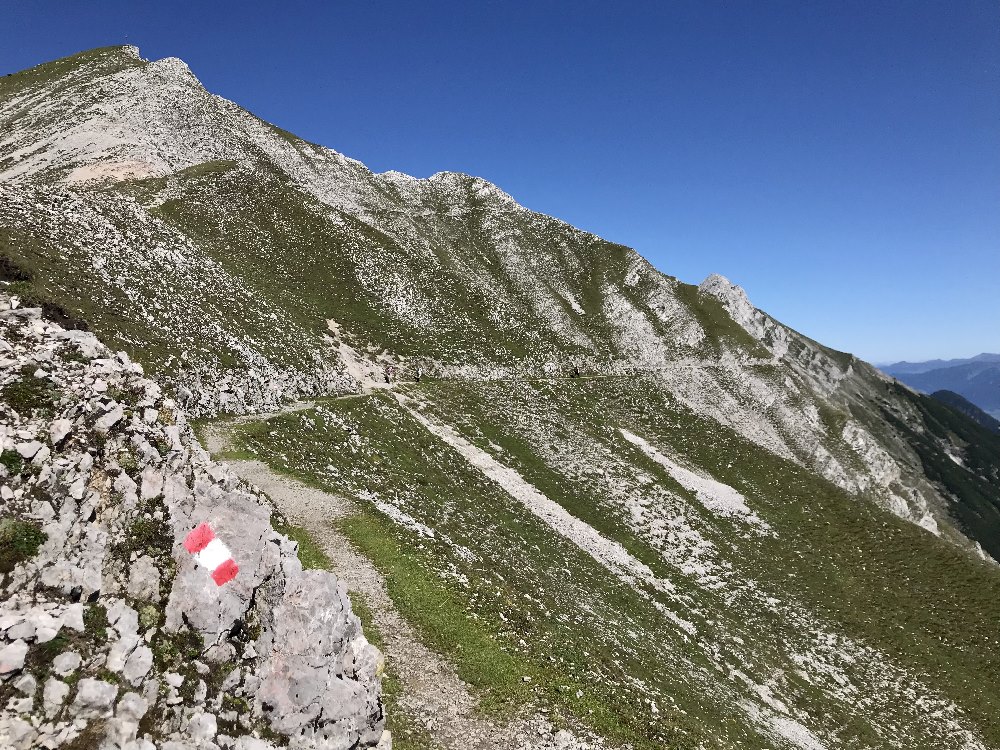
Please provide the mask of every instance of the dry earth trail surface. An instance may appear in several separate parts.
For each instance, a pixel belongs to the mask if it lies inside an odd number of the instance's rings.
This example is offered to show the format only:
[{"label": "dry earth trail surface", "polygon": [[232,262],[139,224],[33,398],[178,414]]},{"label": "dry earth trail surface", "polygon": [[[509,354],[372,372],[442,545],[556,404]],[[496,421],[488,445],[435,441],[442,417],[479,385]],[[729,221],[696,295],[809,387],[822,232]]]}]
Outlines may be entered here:
[{"label": "dry earth trail surface", "polygon": [[[605,747],[597,738],[582,740],[566,729],[558,730],[541,714],[504,721],[483,716],[468,685],[458,677],[453,666],[422,643],[414,630],[398,612],[387,592],[382,574],[338,531],[335,522],[352,513],[353,503],[347,498],[306,485],[286,475],[280,475],[261,461],[226,458],[225,463],[247,482],[265,492],[291,523],[305,530],[314,543],[319,545],[339,579],[346,583],[352,596],[359,595],[370,609],[372,625],[381,636],[380,645],[389,663],[388,668],[400,683],[400,693],[393,706],[405,716],[404,721],[413,722],[432,747],[444,750],[588,750]],[[223,457],[231,447],[231,432],[236,425],[248,423],[250,416],[237,420],[216,421],[201,428],[201,437],[210,455]],[[312,407],[307,403],[296,403],[284,409],[281,414],[293,413]],[[256,415],[259,420],[277,415]]]}]

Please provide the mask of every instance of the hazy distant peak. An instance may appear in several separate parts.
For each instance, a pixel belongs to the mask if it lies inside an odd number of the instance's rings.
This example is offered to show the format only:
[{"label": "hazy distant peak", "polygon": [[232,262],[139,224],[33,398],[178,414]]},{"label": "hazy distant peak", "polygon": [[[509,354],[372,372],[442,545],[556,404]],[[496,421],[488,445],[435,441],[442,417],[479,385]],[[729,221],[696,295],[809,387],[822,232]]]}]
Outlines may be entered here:
[{"label": "hazy distant peak", "polygon": [[980,363],[993,363],[1000,362],[1000,354],[988,353],[984,352],[969,358],[937,359],[922,361],[901,361],[883,365],[881,369],[891,374],[917,374],[940,369]]}]

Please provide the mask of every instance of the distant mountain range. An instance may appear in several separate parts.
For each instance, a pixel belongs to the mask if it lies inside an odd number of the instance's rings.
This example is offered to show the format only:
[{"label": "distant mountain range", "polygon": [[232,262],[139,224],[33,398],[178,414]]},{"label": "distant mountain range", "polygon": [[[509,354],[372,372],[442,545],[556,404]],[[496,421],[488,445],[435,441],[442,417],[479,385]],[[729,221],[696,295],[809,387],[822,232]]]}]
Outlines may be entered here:
[{"label": "distant mountain range", "polygon": [[880,367],[883,371],[898,377],[901,374],[917,374],[924,373],[934,370],[945,369],[965,365],[977,364],[1000,363],[1000,354],[988,353],[982,353],[970,358],[960,358],[947,360],[937,359],[920,362],[914,362],[902,361]]},{"label": "distant mountain range", "polygon": [[969,359],[935,360],[917,363],[901,362],[881,367],[882,370],[918,390],[929,393],[942,390],[954,391],[994,417],[1000,417],[1000,354],[983,353]]}]

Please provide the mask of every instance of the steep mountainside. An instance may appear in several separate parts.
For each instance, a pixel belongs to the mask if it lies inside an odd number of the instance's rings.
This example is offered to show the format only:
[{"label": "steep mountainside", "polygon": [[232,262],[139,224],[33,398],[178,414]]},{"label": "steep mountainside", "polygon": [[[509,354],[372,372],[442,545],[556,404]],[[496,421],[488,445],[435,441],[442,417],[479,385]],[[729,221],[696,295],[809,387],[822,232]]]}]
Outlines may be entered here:
[{"label": "steep mountainside", "polygon": [[990,415],[971,402],[955,392],[944,390],[932,392],[932,397],[950,406],[968,417],[981,426],[995,433],[1000,433],[1000,421]]},{"label": "steep mountainside", "polygon": [[449,659],[491,712],[533,711],[635,748],[1000,747],[995,629],[1000,599],[1000,452],[982,427],[848,354],[829,350],[754,308],[741,288],[716,275],[693,287],[659,272],[634,252],[527,209],[487,181],[450,172],[419,179],[393,172],[378,174],[330,149],[309,144],[208,93],[180,60],[143,61],[133,47],[98,49],[0,79],[0,278],[6,290],[69,326],[88,327],[146,367],[192,416],[263,413],[293,399],[319,399],[312,407],[237,429],[237,452],[346,498],[356,511],[339,528],[380,569],[393,602],[429,645]]}]

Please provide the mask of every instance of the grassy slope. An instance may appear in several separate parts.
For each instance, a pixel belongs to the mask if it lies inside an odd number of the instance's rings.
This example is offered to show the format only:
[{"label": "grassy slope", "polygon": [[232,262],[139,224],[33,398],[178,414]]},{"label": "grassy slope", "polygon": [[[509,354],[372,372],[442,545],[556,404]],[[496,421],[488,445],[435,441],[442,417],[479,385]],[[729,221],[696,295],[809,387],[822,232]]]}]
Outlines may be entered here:
[{"label": "grassy slope", "polygon": [[[912,722],[905,706],[878,705],[879,718],[829,697],[791,672],[785,643],[803,647],[801,625],[781,611],[754,610],[755,601],[738,588],[710,592],[666,567],[653,543],[630,531],[628,520],[606,502],[594,473],[557,472],[544,444],[604,443],[643,472],[658,472],[614,433],[615,424],[628,425],[695,466],[711,467],[717,478],[739,489],[779,535],[746,540],[717,520],[702,517],[700,528],[744,573],[782,601],[795,602],[851,639],[874,647],[957,703],[988,743],[1000,740],[995,691],[1000,671],[992,625],[1000,611],[1000,576],[918,529],[850,497],[794,465],[766,453],[664,398],[652,384],[615,385],[613,381],[584,381],[529,390],[513,385],[432,384],[419,394],[481,446],[502,445],[504,459],[543,492],[670,577],[692,604],[688,614],[700,628],[699,640],[713,642],[762,683],[774,669],[785,672],[784,692],[842,747],[880,746],[884,727],[894,722],[916,746],[943,747],[942,740]],[[552,705],[612,737],[646,747],[675,746],[770,747],[733,709],[736,692],[646,599],[608,575],[596,562],[545,527],[385,398],[331,402],[312,412],[284,417],[247,430],[244,444],[279,469],[295,472],[329,488],[388,501],[438,532],[432,540],[392,523],[363,500],[364,511],[344,529],[386,573],[396,604],[484,695],[490,707],[531,699]],[[534,694],[525,695],[520,673],[532,675]],[[862,684],[872,676],[859,667],[851,679]],[[656,483],[679,491],[661,471]],[[648,711],[647,699],[655,700],[661,713]],[[755,645],[749,654],[736,638]]]},{"label": "grassy slope", "polygon": [[[266,452],[276,469],[294,471],[334,490],[349,486],[356,497],[372,487],[379,497],[391,498],[441,532],[434,540],[405,531],[370,509],[344,524],[349,536],[384,572],[396,605],[417,626],[430,645],[456,661],[461,677],[482,690],[487,709],[502,712],[531,698],[556,707],[558,712],[583,717],[607,734],[651,748],[668,741],[682,745],[685,737],[710,737],[700,717],[708,715],[739,733],[737,720],[696,695],[686,694],[677,675],[660,670],[662,644],[679,641],[676,633],[656,626],[657,617],[649,602],[611,581],[594,561],[565,540],[552,538],[547,528],[451,452],[443,448],[389,400],[334,401],[313,415],[288,417],[244,432],[247,449]],[[654,685],[669,685],[668,691],[678,697],[678,707],[656,716],[634,711],[634,702],[646,696],[626,688],[629,675]],[[622,614],[650,629],[630,637],[614,631]],[[297,434],[296,425],[333,418],[330,429]],[[338,465],[333,482],[327,464],[337,456],[352,458]],[[480,558],[470,560],[454,551],[471,548]],[[350,434],[365,436],[352,452]],[[349,433],[338,423],[340,418],[356,433]],[[295,460],[283,459],[294,445]],[[609,641],[624,641],[616,650]]]},{"label": "grassy slope", "polygon": [[[190,168],[168,179],[176,195],[152,210],[155,216],[181,231],[260,298],[286,311],[302,329],[323,333],[326,319],[333,318],[353,328],[358,321],[365,321],[373,343],[380,345],[408,338],[405,331],[382,310],[371,304],[372,300],[358,286],[356,266],[353,262],[354,228],[341,227],[332,212],[293,187],[280,173],[266,167],[252,169],[235,167],[231,162],[219,162]],[[169,184],[166,177],[118,187],[147,200]],[[367,237],[371,251],[378,251],[377,238]]]},{"label": "grassy slope", "polygon": [[[740,490],[780,533],[776,540],[766,537],[751,545],[740,545],[738,563],[751,577],[839,623],[844,633],[872,645],[911,667],[916,674],[934,674],[934,682],[959,704],[969,706],[995,739],[1000,728],[990,714],[998,698],[990,688],[1000,680],[1000,663],[990,622],[997,616],[1000,576],[993,567],[976,562],[917,528],[840,491],[801,468],[752,446],[724,429],[680,408],[653,388],[616,387],[605,380],[557,387],[558,415],[573,414],[571,442],[588,430],[610,436],[606,417],[635,426],[693,466],[708,468],[716,478]],[[502,432],[523,438],[527,432],[514,415],[532,412],[540,420],[537,397],[518,395],[517,390],[483,386],[469,394],[465,388],[451,388],[450,418],[472,424],[503,424]],[[601,490],[577,482],[560,489],[548,461],[539,461],[529,448],[520,464],[525,475],[579,516],[593,522],[579,500],[589,495],[594,506],[600,506]],[[951,419],[957,430],[968,427],[964,419]],[[943,409],[940,418],[956,416]],[[500,403],[504,408],[483,408]]]},{"label": "grassy slope", "polygon": [[[883,409],[883,415],[905,438],[919,457],[927,477],[957,499],[951,509],[961,528],[969,537],[978,541],[986,551],[996,559],[1000,559],[1000,535],[996,532],[1000,525],[1000,437],[962,413],[930,396],[913,393],[899,386],[893,386],[896,395],[912,404],[920,415],[923,429],[917,429],[888,409]],[[961,445],[961,466],[940,447],[947,441]]]},{"label": "grassy slope", "polygon": [[[16,73],[0,76],[0,100],[9,100],[41,87],[55,85],[51,92],[57,95],[77,80],[79,76],[93,77],[109,75],[128,68],[144,66],[146,63],[123,52],[121,46],[97,48],[36,66]],[[4,129],[13,127],[13,122],[9,120],[0,123]],[[7,160],[0,161],[0,170],[11,165]]]},{"label": "grassy slope", "polygon": [[[110,347],[124,349],[133,354],[145,353],[141,360],[146,364],[163,361],[171,354],[179,354],[165,341],[160,341],[154,332],[136,324],[136,318],[127,314],[128,300],[121,290],[107,289],[94,273],[89,253],[73,244],[71,237],[59,238],[14,226],[10,223],[0,223],[0,255],[9,271],[3,278],[10,282],[5,290],[21,297],[27,305],[45,306],[63,311],[55,319],[73,323],[72,327],[95,328]],[[99,299],[91,291],[99,287],[105,294]]]},{"label": "grassy slope", "polygon": [[[427,241],[436,255],[433,263],[398,244],[397,240],[368,223],[325,207],[290,185],[282,175],[265,167],[254,169],[198,168],[186,170],[170,180],[179,190],[153,213],[190,237],[250,289],[293,312],[301,325],[316,327],[333,317],[360,341],[407,356],[437,357],[448,361],[513,360],[554,344],[542,345],[537,332],[546,329],[545,321],[526,313],[531,307],[502,269],[493,240],[481,226],[488,213],[473,202],[461,217],[448,216],[446,204],[439,206],[436,214],[418,219],[415,238]],[[458,257],[478,257],[487,276],[502,290],[497,296],[467,283]],[[403,278],[416,301],[414,310],[393,311],[389,278]],[[515,326],[499,325],[490,316],[498,297],[518,311],[520,319]],[[600,242],[586,251],[598,277],[603,277],[601,256],[612,246]],[[133,184],[126,189],[148,197],[166,185],[165,179]],[[536,235],[533,239],[538,250],[543,250],[547,238]],[[550,240],[566,229],[561,225]],[[423,320],[418,326],[410,315]]]}]

